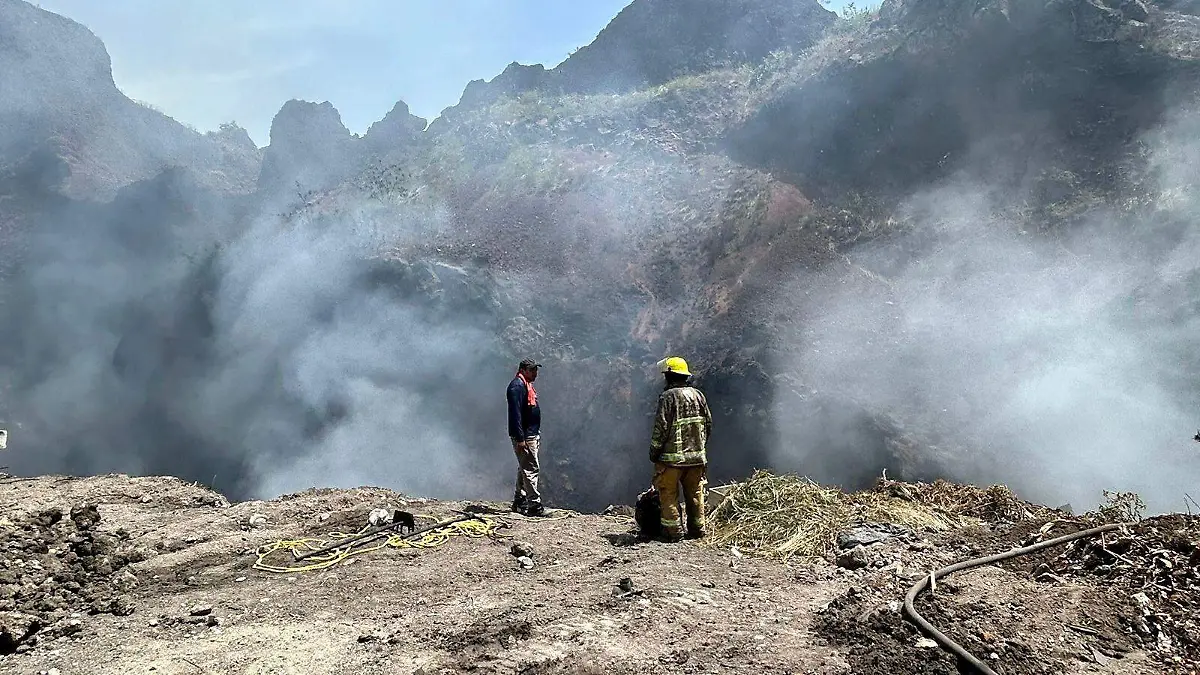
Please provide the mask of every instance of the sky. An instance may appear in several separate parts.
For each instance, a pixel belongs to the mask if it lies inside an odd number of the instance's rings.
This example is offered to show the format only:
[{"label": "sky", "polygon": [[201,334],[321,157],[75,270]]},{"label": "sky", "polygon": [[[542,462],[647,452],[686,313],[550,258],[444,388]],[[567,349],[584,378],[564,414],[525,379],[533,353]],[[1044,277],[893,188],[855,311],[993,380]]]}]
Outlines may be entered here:
[{"label": "sky", "polygon": [[416,115],[430,120],[457,101],[470,79],[492,79],[513,61],[554,66],[592,39],[630,0],[619,0],[197,0],[40,0],[34,4],[82,23],[99,36],[112,56],[114,79],[124,93],[202,131],[215,130],[222,122],[238,122],[260,146],[268,144],[271,119],[288,99],[332,102],[350,131],[361,134],[402,99]]}]

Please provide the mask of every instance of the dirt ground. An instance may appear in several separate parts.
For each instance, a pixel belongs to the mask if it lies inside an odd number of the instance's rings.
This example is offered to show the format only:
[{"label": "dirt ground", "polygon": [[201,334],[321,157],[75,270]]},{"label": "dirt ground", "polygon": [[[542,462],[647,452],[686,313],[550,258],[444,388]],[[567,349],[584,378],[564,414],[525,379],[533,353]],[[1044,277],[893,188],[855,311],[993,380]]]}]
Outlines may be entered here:
[{"label": "dirt ground", "polygon": [[[821,560],[787,564],[753,559],[690,542],[675,545],[636,541],[629,518],[560,512],[548,519],[530,519],[498,511],[503,506],[414,500],[383,489],[313,490],[264,502],[229,503],[219,495],[174,478],[85,477],[0,480],[0,542],[0,583],[0,624],[35,615],[43,627],[0,657],[0,673],[110,674],[435,673],[727,673],[860,674],[957,673],[953,657],[925,643],[898,610],[912,581],[936,567],[969,557],[972,546],[1001,551],[1019,543],[1018,533],[988,532],[977,536],[931,537],[872,545],[870,566],[854,572]],[[926,617],[1004,673],[1106,673],[1128,675],[1166,672],[1116,625],[1129,594],[1085,578],[1035,579],[1032,569],[985,567],[940,581],[935,599],[919,604]],[[453,537],[438,547],[420,550],[387,548],[358,556],[327,570],[285,574],[255,570],[256,548],[274,541],[358,529],[376,506],[442,519],[468,507],[495,508],[504,525],[493,538]],[[62,519],[46,527],[26,524],[53,507],[62,510]],[[511,549],[516,541],[532,548],[532,567],[525,567]],[[96,505],[100,521],[90,524],[82,504]]]}]

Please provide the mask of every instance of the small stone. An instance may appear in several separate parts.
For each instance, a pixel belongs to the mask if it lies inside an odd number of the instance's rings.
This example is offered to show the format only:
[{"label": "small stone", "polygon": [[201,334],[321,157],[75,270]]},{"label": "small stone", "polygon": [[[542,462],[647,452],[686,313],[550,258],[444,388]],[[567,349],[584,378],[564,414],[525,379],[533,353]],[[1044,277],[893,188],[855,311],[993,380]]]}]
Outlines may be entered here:
[{"label": "small stone", "polygon": [[101,519],[97,506],[92,504],[80,504],[71,509],[70,514],[70,518],[79,530],[89,530],[97,524]]},{"label": "small stone", "polygon": [[205,624],[210,627],[217,627],[221,625],[221,620],[217,616],[209,614],[206,618]]},{"label": "small stone", "polygon": [[111,603],[111,610],[114,615],[119,616],[127,616],[132,614],[135,610],[135,605],[129,597],[125,596],[119,596]]},{"label": "small stone", "polygon": [[269,520],[263,514],[253,514],[248,518],[247,523],[250,528],[257,528],[265,526]]},{"label": "small stone", "polygon": [[534,564],[533,560],[526,556],[521,556],[517,558],[522,568],[527,569],[533,568]]},{"label": "small stone", "polygon": [[392,514],[387,509],[377,508],[371,511],[368,516],[368,521],[371,526],[374,527],[391,522]]},{"label": "small stone", "polygon": [[234,580],[236,584],[237,583],[241,583],[246,581],[248,579],[245,577],[239,577]]},{"label": "small stone", "polygon": [[516,557],[520,558],[521,557],[532,558],[534,554],[533,548],[530,544],[523,542],[514,542],[511,548],[511,554]]},{"label": "small stone", "polygon": [[870,562],[865,546],[859,545],[848,551],[843,551],[837,555],[836,563],[839,567],[850,570],[857,570],[867,567]]},{"label": "small stone", "polygon": [[918,638],[915,644],[916,647],[926,649],[939,648],[939,644],[935,641],[927,638],[921,637],[923,638]]},{"label": "small stone", "polygon": [[189,611],[189,615],[195,617],[206,616],[212,613],[213,609],[212,605],[203,604],[199,604],[192,607]]},{"label": "small stone", "polygon": [[377,641],[380,637],[377,635],[368,633],[358,636],[357,641],[360,643],[368,643]]},{"label": "small stone", "polygon": [[902,527],[890,524],[870,524],[851,528],[838,533],[837,538],[839,549],[851,549],[857,546],[868,546],[886,541],[894,537],[907,534],[908,530]]}]

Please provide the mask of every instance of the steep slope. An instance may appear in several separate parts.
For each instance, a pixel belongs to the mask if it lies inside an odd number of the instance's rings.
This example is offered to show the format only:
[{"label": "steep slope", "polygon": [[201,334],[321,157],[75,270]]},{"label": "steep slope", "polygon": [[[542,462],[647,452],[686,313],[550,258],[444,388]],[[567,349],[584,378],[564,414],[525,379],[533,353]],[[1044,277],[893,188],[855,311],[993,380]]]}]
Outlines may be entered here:
[{"label": "steep slope", "polygon": [[[634,488],[654,384],[646,365],[670,350],[686,350],[702,367],[701,383],[719,403],[716,448],[738,448],[733,456],[715,453],[714,472],[722,477],[765,463],[792,465],[823,479],[861,485],[884,468],[909,476],[962,474],[1012,479],[1050,499],[1061,487],[1036,480],[1038,453],[1005,429],[1006,447],[969,427],[970,414],[935,415],[927,395],[882,396],[873,369],[894,369],[927,341],[892,352],[873,346],[884,323],[858,334],[834,331],[833,318],[855,310],[846,287],[885,306],[904,299],[888,281],[937,251],[935,220],[960,215],[921,212],[912,199],[948,180],[984,184],[982,215],[997,237],[1022,228],[1061,231],[1116,217],[1155,223],[1140,243],[1148,266],[1167,264],[1187,238],[1187,209],[1162,210],[1153,199],[1165,184],[1151,136],[1170,122],[1175,103],[1196,93],[1195,18],[1167,7],[1134,5],[1114,10],[1091,3],[1035,4],[892,2],[872,22],[841,23],[816,45],[754,63],[696,74],[616,97],[606,93],[551,95],[536,72],[511,66],[498,84],[499,99],[468,90],[469,103],[431,126],[428,151],[405,168],[403,194],[427,189],[446,201],[456,223],[432,244],[403,252],[498,270],[537,289],[529,313],[540,334],[560,334],[558,350],[538,342],[513,342],[513,351],[548,350],[551,369],[569,371],[570,390],[544,385],[572,429],[547,432],[547,447],[572,448],[555,482],[579,486],[587,476],[627,476],[626,491]],[[1090,500],[1121,471],[1115,467],[1089,476],[1063,497]],[[797,292],[795,281],[817,273],[831,301]],[[824,339],[864,340],[857,353],[812,347]],[[1172,410],[1197,394],[1171,377]],[[1003,372],[981,371],[980,404],[988,383],[1009,387]],[[1062,262],[1049,258],[1028,279],[1057,273]],[[894,374],[919,390],[926,373],[914,370]],[[893,260],[866,262],[856,252],[892,251]],[[1114,290],[1118,294],[1183,292],[1184,287]],[[956,189],[948,203],[957,205],[974,194]],[[1032,248],[1057,246],[1053,234]]]},{"label": "steep slope", "polygon": [[[814,3],[727,3],[727,9],[684,17],[676,4],[638,0],[590,47],[553,70],[515,65],[491,83],[470,84],[461,103],[427,128],[400,106],[362,139],[348,133],[331,105],[290,101],[276,119],[256,195],[263,211],[230,224],[219,251],[165,281],[157,328],[145,329],[122,353],[143,356],[137,372],[168,373],[154,381],[154,406],[143,406],[137,376],[105,400],[145,443],[169,436],[192,480],[236,471],[235,497],[276,493],[315,484],[378,482],[439,497],[504,496],[511,487],[500,390],[518,359],[531,353],[548,365],[539,387],[547,408],[545,486],[551,502],[593,509],[637,493],[649,476],[645,447],[659,379],[651,365],[670,351],[688,356],[714,406],[713,478],[738,477],[757,465],[788,468],[843,485],[863,485],[884,470],[897,477],[953,476],[1008,482],[1046,501],[1089,503],[1113,486],[1147,489],[1156,508],[1166,508],[1195,476],[1187,413],[1200,403],[1194,247],[1197,195],[1194,166],[1197,18],[1178,4],[892,0],[877,14],[836,21]],[[66,368],[37,359],[29,391],[44,420],[65,408],[86,422],[61,425],[80,448],[102,406],[58,405]],[[45,451],[13,461],[22,473],[97,464]],[[104,320],[96,378],[123,381],[109,357],[121,338]],[[711,35],[728,20],[729,49],[713,42],[713,60],[693,54],[695,36]],[[595,64],[632,44],[607,79]],[[108,464],[145,464],[137,452]],[[198,308],[187,318],[169,311],[175,305]]]},{"label": "steep slope", "polygon": [[122,186],[152,176],[169,167],[186,166],[194,170],[204,184],[227,192],[244,193],[251,190],[258,172],[259,152],[245,132],[235,127],[200,135],[158,112],[132,102],[119,91],[113,81],[109,56],[100,40],[83,26],[20,0],[0,1],[0,111],[0,166],[12,165],[30,152],[44,147],[67,159],[71,171],[63,188],[70,196],[108,199]]}]

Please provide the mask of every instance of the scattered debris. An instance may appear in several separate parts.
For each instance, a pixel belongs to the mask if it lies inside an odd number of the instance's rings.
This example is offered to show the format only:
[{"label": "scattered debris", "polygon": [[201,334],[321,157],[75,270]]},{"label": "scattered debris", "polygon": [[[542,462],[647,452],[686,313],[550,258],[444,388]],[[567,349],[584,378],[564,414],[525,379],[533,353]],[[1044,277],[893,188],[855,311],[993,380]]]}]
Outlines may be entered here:
[{"label": "scattered debris", "polygon": [[823,556],[833,551],[837,545],[836,534],[861,523],[889,523],[906,528],[941,531],[981,524],[979,520],[919,500],[913,501],[895,497],[879,489],[847,494],[838,488],[819,485],[805,478],[791,475],[776,475],[759,470],[747,481],[727,487],[726,497],[711,513],[712,536],[704,540],[707,545],[722,548],[737,544],[742,551],[770,557]]},{"label": "scattered debris", "polygon": [[969,484],[960,484],[941,479],[928,483],[905,483],[882,477],[876,481],[873,491],[896,496],[923,506],[936,508],[952,514],[990,523],[1019,522],[1030,520],[1047,520],[1059,514],[1053,509],[1019,499],[1007,485],[994,485],[984,488]]},{"label": "scattered debris", "polygon": [[1074,542],[1048,563],[1056,575],[1064,577],[1086,578],[1128,590],[1129,612],[1122,620],[1128,633],[1136,642],[1172,667],[1200,669],[1200,516],[1175,514],[1150,518],[1104,537]]},{"label": "scattered debris", "polygon": [[0,528],[0,654],[9,654],[34,645],[39,639],[78,633],[83,624],[71,616],[72,612],[109,613],[126,617],[135,611],[135,603],[124,593],[137,584],[137,577],[124,569],[128,564],[146,559],[147,553],[129,543],[129,533],[121,529],[112,535],[98,531],[100,515],[95,504],[79,504],[69,510],[69,519],[60,508],[49,508],[13,522],[11,527]]},{"label": "scattered debris", "polygon": [[511,551],[512,555],[519,558],[523,557],[528,558],[532,558],[534,554],[533,548],[530,544],[523,542],[516,542],[512,544]]}]

